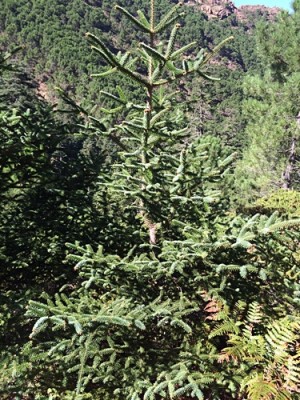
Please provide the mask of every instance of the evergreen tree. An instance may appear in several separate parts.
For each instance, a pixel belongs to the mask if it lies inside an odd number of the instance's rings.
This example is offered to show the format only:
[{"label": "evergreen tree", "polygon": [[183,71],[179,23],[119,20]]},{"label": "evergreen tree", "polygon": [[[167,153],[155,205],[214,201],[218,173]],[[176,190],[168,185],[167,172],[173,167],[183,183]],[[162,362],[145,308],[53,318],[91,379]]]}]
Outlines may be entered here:
[{"label": "evergreen tree", "polygon": [[250,201],[258,197],[266,196],[280,188],[297,190],[299,186],[299,116],[300,106],[299,97],[300,71],[298,42],[297,38],[299,34],[299,9],[295,1],[295,14],[282,13],[273,24],[261,23],[257,31],[257,38],[261,57],[265,67],[263,75],[247,76],[244,82],[244,99],[242,110],[246,124],[244,135],[246,142],[242,159],[237,168],[237,183],[244,202]]},{"label": "evergreen tree", "polygon": [[[18,67],[8,60],[12,55],[0,53],[0,157],[1,161],[0,228],[0,257],[1,261],[0,280],[0,359],[1,369],[6,370],[7,366],[15,368],[15,355],[20,353],[22,346],[27,342],[31,327],[24,315],[26,306],[29,300],[38,297],[43,290],[55,292],[66,280],[70,283],[77,278],[72,270],[63,266],[66,250],[65,241],[79,239],[91,243],[97,238],[106,219],[95,204],[94,197],[97,191],[96,176],[107,168],[107,155],[104,151],[103,141],[96,140],[94,134],[86,139],[86,128],[77,124],[83,120],[70,116],[65,123],[49,104],[37,94],[37,83]],[[5,391],[6,379],[1,377],[1,398],[5,398],[3,391],[10,397],[14,394]],[[15,388],[27,386],[26,380],[18,379]],[[21,374],[22,368],[13,374]]]},{"label": "evergreen tree", "polygon": [[[252,218],[234,217],[228,206],[227,177],[233,157],[224,155],[220,141],[207,137],[189,139],[180,108],[176,103],[176,94],[163,89],[193,73],[208,78],[204,68],[222,44],[210,53],[201,50],[195,58],[183,56],[194,44],[176,48],[175,41],[179,29],[180,4],[175,5],[160,21],[156,21],[154,4],[151,0],[149,17],[139,10],[136,17],[121,7],[117,7],[120,13],[146,34],[150,40],[131,53],[114,54],[103,41],[91,34],[87,35],[93,49],[106,61],[108,68],[105,74],[121,73],[141,86],[146,94],[144,104],[128,101],[126,93],[119,87],[116,93],[101,92],[116,103],[114,108],[105,110],[109,116],[108,120],[100,121],[91,116],[91,122],[120,147],[120,161],[114,164],[110,176],[100,179],[101,195],[106,197],[107,205],[118,204],[125,218],[111,221],[113,232],[123,232],[119,238],[127,252],[107,252],[107,237],[99,238],[100,244],[97,249],[77,243],[69,245],[71,252],[69,259],[75,262],[80,279],[71,286],[66,284],[54,297],[44,294],[45,301],[31,301],[27,315],[35,320],[30,341],[19,357],[28,357],[36,373],[29,386],[28,394],[39,392],[52,398],[79,399],[87,398],[142,400],[198,398],[228,399],[248,398],[252,400],[261,399],[260,390],[263,386],[263,396],[270,399],[279,393],[282,398],[291,399],[297,396],[299,352],[299,295],[296,229],[300,221],[281,221],[275,213],[271,217],[256,215]],[[8,389],[14,386],[12,371],[8,367],[2,372]],[[159,40],[159,34],[173,25],[167,43]],[[29,367],[25,365],[23,374],[28,378]],[[283,376],[282,370],[289,371],[287,378]]]}]

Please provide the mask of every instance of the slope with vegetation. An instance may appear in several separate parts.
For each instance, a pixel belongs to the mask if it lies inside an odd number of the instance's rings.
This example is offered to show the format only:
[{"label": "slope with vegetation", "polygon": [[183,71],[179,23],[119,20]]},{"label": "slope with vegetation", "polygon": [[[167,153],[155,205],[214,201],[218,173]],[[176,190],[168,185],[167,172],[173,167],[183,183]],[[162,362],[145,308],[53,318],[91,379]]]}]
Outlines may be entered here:
[{"label": "slope with vegetation", "polygon": [[257,32],[259,50],[265,69],[263,73],[247,76],[244,81],[244,88],[245,98],[242,109],[246,122],[245,133],[246,144],[241,162],[238,167],[239,183],[245,199],[251,201],[256,197],[266,196],[271,192],[279,188],[299,190],[299,167],[297,166],[299,158],[299,137],[300,127],[299,122],[300,108],[299,91],[300,75],[299,50],[297,44],[299,36],[299,2],[294,2],[295,13],[291,15],[283,13],[275,24],[261,24]]},{"label": "slope with vegetation", "polygon": [[[48,97],[56,101],[54,87],[59,86],[74,94],[77,102],[81,102],[84,107],[89,107],[93,104],[98,108],[102,106],[106,99],[99,98],[98,81],[90,78],[90,74],[104,67],[103,61],[90,52],[83,35],[89,30],[106,41],[114,53],[123,48],[127,48],[130,41],[137,43],[143,39],[143,32],[136,35],[126,29],[126,19],[118,14],[107,0],[85,2],[78,0],[66,1],[52,0],[37,0],[33,3],[25,1],[5,0],[0,12],[0,46],[9,51],[12,42],[24,46],[18,58],[24,62]],[[216,125],[220,126],[220,132],[230,139],[236,136],[242,125],[237,109],[242,95],[237,83],[247,70],[260,68],[255,48],[255,40],[248,23],[249,19],[244,22],[238,20],[235,13],[222,21],[210,20],[198,7],[184,4],[183,9],[185,17],[182,21],[182,30],[178,45],[196,40],[199,46],[212,48],[220,41],[233,34],[236,40],[221,50],[217,68],[224,77],[228,75],[227,63],[231,69],[230,78],[222,80],[218,85],[201,85],[193,80],[187,88],[191,96],[190,101],[196,101],[202,96],[205,100],[205,106],[200,117],[202,125],[206,127],[206,131],[216,133]],[[110,89],[119,84],[134,95],[139,96],[138,86],[121,77],[110,79],[102,77],[103,85]],[[157,17],[163,15],[167,9],[168,0],[158,2]],[[135,2],[123,0],[118,4],[128,7],[129,11],[135,10],[136,6]],[[145,12],[147,8],[147,1],[139,1],[139,8]]]},{"label": "slope with vegetation", "polygon": [[[87,38],[94,52],[86,57],[85,72],[94,72],[91,94],[84,102],[80,100],[80,88],[72,93],[60,89],[62,101],[57,109],[35,93],[39,84],[13,65],[8,53],[0,57],[1,90],[0,94],[1,186],[0,237],[1,277],[0,317],[0,395],[2,399],[102,399],[127,400],[193,399],[295,399],[299,398],[300,352],[299,221],[297,217],[297,189],[297,106],[296,86],[299,63],[295,40],[298,30],[299,0],[295,4],[295,15],[284,14],[272,25],[262,22],[258,32],[261,64],[246,49],[243,34],[233,41],[223,35],[243,31],[243,27],[234,27],[229,19],[216,23],[189,12],[183,24],[182,5],[159,2],[157,9],[153,0],[141,4],[138,12],[133,1],[126,10],[121,4],[112,11],[106,3],[35,2],[34,6],[47,10],[40,35],[47,31],[47,19],[63,17],[65,8],[76,4],[89,12],[100,12],[117,18],[105,18],[114,40],[108,41],[106,34],[87,33]],[[7,18],[1,24],[18,21],[21,9],[30,15],[26,2],[6,1]],[[260,162],[260,184],[248,173]],[[202,29],[203,37],[192,38],[192,22]],[[65,81],[84,82],[84,78],[67,72]],[[291,52],[280,40],[283,32],[294,45]],[[127,25],[128,34],[114,35],[114,28]],[[100,107],[93,107],[93,95],[103,98]],[[21,37],[25,23],[12,33]],[[242,53],[244,67],[239,69],[237,61]],[[265,158],[257,158],[255,146],[263,153]],[[46,50],[39,64],[46,66]],[[216,70],[223,77],[222,82],[215,79]],[[72,30],[72,45],[79,39]],[[264,133],[281,139],[275,143]],[[243,203],[243,213],[239,213],[237,203]],[[57,52],[64,53],[63,40]],[[255,199],[263,194],[267,195],[255,204]],[[251,163],[248,154],[254,154],[255,162]],[[269,197],[278,186],[284,188]],[[65,78],[55,76],[56,84]],[[235,172],[236,156],[240,160]],[[0,40],[9,40],[5,33]],[[45,15],[41,11],[31,16]]]}]

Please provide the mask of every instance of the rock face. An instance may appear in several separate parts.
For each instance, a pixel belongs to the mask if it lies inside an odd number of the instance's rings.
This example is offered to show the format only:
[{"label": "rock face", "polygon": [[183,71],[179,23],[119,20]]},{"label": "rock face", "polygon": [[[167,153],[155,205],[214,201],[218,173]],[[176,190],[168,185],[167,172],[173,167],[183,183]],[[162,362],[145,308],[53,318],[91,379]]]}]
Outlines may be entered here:
[{"label": "rock face", "polygon": [[189,5],[195,6],[208,16],[209,19],[223,19],[235,13],[237,9],[232,1],[220,0],[188,0],[187,3]]},{"label": "rock face", "polygon": [[278,14],[278,13],[282,11],[283,10],[277,7],[268,7],[260,5],[250,6],[244,6],[237,8],[236,14],[238,19],[242,21],[247,21],[251,15],[254,16],[263,16],[268,20],[274,20]]},{"label": "rock face", "polygon": [[185,3],[188,5],[196,7],[206,14],[209,19],[223,19],[235,14],[237,19],[246,22],[252,16],[264,16],[266,19],[273,20],[276,16],[281,10],[280,8],[276,7],[269,7],[257,5],[258,6],[242,6],[237,8],[232,1],[224,0],[187,0]]}]

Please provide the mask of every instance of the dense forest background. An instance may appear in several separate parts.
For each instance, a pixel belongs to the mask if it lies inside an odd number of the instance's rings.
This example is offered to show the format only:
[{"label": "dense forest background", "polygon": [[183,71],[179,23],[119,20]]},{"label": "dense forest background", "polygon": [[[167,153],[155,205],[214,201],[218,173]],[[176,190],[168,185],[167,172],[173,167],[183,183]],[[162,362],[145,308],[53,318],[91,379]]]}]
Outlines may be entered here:
[{"label": "dense forest background", "polygon": [[299,303],[299,211],[300,55],[299,50],[300,2],[295,0],[293,14],[283,11],[272,17],[255,10],[242,19],[234,13],[221,19],[208,17],[196,4],[159,1],[153,12],[153,1],[120,0],[117,8],[105,0],[46,0],[24,1],[4,0],[0,13],[0,146],[1,173],[0,214],[0,399],[152,399],[274,399],[300,399]]}]

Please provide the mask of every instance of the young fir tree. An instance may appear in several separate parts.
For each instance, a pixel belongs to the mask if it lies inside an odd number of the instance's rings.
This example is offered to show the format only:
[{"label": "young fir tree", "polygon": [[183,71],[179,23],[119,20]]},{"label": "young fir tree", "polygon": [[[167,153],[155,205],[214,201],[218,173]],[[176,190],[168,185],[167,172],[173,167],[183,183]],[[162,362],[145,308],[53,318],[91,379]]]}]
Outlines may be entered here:
[{"label": "young fir tree", "polygon": [[[92,119],[110,139],[120,145],[120,161],[114,165],[111,175],[100,181],[106,204],[117,203],[124,214],[122,234],[118,239],[131,250],[125,252],[105,253],[109,236],[100,238],[97,251],[90,246],[70,245],[74,253],[68,257],[76,263],[80,278],[77,284],[64,286],[53,298],[45,295],[45,301],[31,301],[27,315],[36,319],[29,343],[21,356],[30,358],[30,367],[37,371],[34,378],[28,381],[35,396],[48,393],[49,398],[77,399],[92,398],[129,400],[188,399],[236,399],[240,398],[261,399],[258,389],[264,385],[264,398],[272,398],[276,389],[282,398],[290,399],[297,392],[299,352],[297,348],[299,319],[297,308],[300,304],[295,234],[292,229],[300,221],[280,221],[276,215],[269,217],[255,216],[247,220],[228,213],[227,174],[232,157],[225,157],[218,141],[207,136],[190,142],[175,94],[165,89],[192,73],[207,77],[203,70],[218,49],[211,53],[200,51],[194,59],[189,53],[193,43],[178,49],[175,40],[179,30],[180,4],[175,5],[161,21],[155,21],[154,0],[151,0],[149,19],[140,11],[134,17],[121,7],[116,8],[150,38],[131,53],[115,54],[98,38],[91,34],[87,35],[92,47],[108,64],[107,74],[121,73],[145,89],[145,104],[135,104],[119,87],[116,94],[101,92],[116,102],[116,108],[107,111],[117,121],[104,132],[102,122]],[[167,43],[159,40],[159,35],[173,25]],[[276,366],[290,371],[287,379],[276,370]],[[9,369],[4,372],[8,388],[13,386],[13,379],[8,379]],[[128,224],[128,215],[135,215],[134,230]],[[120,232],[118,217],[110,230]],[[281,358],[276,352],[276,343],[280,343]],[[276,317],[279,321],[277,326],[270,324]],[[280,326],[286,334],[280,334]]]}]

